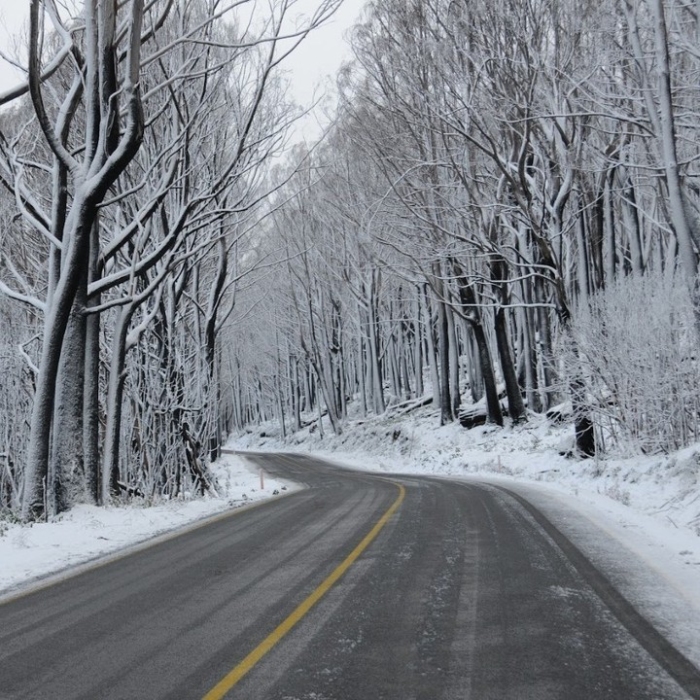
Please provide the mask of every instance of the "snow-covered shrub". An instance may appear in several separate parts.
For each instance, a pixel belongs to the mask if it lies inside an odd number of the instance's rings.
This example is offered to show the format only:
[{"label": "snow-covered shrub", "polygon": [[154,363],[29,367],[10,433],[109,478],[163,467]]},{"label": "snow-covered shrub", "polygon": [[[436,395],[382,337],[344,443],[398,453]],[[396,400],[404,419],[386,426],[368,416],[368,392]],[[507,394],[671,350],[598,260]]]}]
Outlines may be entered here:
[{"label": "snow-covered shrub", "polygon": [[650,271],[643,275],[630,275],[619,279],[577,306],[573,313],[572,332],[564,354],[571,369],[577,364],[588,389],[595,422],[601,434],[618,444],[634,445],[646,452],[668,451],[677,449],[698,439],[699,425],[700,370],[698,364],[698,340],[691,301],[686,284],[679,273]]}]

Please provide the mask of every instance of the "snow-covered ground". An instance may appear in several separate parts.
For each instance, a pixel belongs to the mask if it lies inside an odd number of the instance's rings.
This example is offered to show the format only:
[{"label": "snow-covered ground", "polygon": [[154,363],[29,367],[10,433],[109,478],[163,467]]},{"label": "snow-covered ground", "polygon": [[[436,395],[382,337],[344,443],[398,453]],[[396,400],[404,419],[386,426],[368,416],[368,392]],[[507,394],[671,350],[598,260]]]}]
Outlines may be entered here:
[{"label": "snow-covered ground", "polygon": [[201,499],[164,501],[148,506],[133,501],[128,506],[99,508],[82,504],[49,522],[26,525],[0,520],[0,600],[20,589],[44,584],[58,576],[76,572],[76,568],[91,564],[112,554],[140,546],[148,546],[158,537],[166,537],[172,533],[232,509],[242,507],[266,498],[277,497],[294,489],[295,485],[263,475],[263,489],[258,471],[236,456],[226,454],[211,468],[218,482],[218,497],[207,496]]}]

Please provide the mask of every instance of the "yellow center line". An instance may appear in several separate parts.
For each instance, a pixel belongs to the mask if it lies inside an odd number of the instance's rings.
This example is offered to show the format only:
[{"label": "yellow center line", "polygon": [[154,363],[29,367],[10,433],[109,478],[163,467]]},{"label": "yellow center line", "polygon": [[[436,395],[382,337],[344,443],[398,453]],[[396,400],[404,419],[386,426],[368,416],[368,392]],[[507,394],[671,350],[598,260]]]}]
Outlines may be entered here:
[{"label": "yellow center line", "polygon": [[406,491],[404,485],[396,484],[399,489],[399,496],[369,532],[348,556],[293,612],[252,651],[204,696],[203,700],[221,700],[313,607],[320,600],[351,566],[378,535],[381,530],[401,504],[404,499]]}]

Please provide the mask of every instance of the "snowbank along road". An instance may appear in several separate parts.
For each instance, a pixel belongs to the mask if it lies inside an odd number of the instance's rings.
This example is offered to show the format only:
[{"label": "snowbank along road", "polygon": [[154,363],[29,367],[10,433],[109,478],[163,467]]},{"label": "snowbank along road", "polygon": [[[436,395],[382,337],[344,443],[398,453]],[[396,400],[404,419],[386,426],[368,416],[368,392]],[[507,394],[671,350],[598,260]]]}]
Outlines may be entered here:
[{"label": "snowbank along road", "polygon": [[631,699],[700,698],[700,670],[648,622],[603,573],[539,510],[521,496],[495,486],[409,476],[387,478],[350,471],[299,455],[250,455],[270,473],[311,487],[234,514],[165,542],[0,605],[0,699],[130,699],[240,698],[248,700],[378,700]]}]

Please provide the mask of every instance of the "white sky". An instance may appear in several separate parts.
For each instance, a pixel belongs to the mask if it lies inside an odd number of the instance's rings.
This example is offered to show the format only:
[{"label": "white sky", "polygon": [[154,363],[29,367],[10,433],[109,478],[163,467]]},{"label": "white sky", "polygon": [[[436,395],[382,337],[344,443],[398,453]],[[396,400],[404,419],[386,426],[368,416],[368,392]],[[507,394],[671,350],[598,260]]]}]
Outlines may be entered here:
[{"label": "white sky", "polygon": [[[336,73],[343,61],[348,60],[350,52],[347,36],[349,30],[359,19],[365,0],[344,0],[343,5],[327,23],[309,36],[285,64],[285,69],[290,75],[294,99],[302,106],[310,105],[324,90],[333,88]],[[26,24],[28,14],[29,0],[0,0],[0,51],[12,54]],[[16,85],[22,77],[6,61],[0,58],[0,93]],[[305,120],[303,131],[306,136],[312,138],[319,132],[316,118],[310,117]],[[307,13],[317,5],[317,0],[298,0]]]},{"label": "white sky", "polygon": [[[13,49],[19,35],[28,12],[29,0],[0,0],[0,49],[5,55],[14,53]],[[0,58],[0,93],[13,86],[17,83],[19,75],[4,59]]]}]

